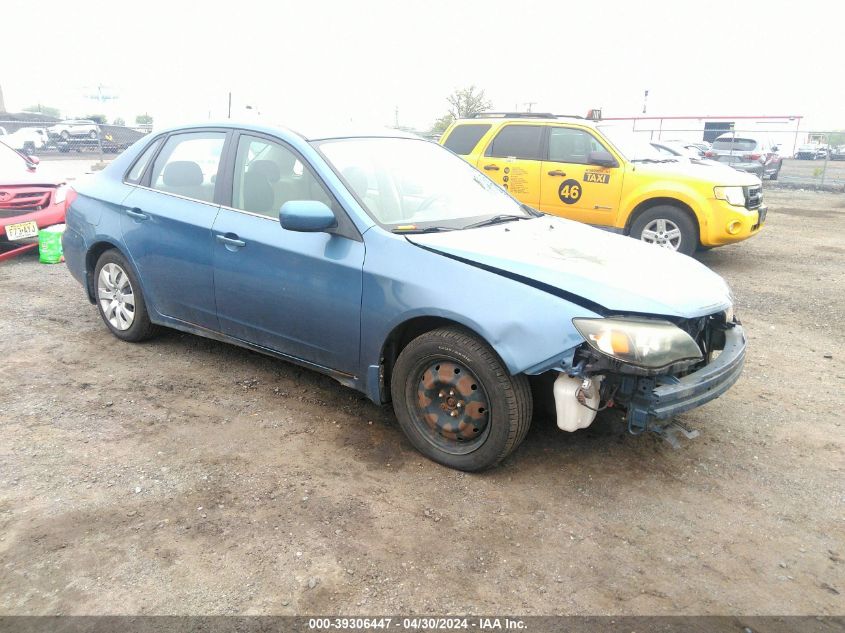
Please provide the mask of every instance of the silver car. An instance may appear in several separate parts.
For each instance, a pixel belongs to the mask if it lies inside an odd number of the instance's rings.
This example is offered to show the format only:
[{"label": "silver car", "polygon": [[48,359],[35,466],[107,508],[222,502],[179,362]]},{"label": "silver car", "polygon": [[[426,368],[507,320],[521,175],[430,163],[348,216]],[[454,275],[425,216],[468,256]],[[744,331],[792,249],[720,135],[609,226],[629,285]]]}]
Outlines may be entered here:
[{"label": "silver car", "polygon": [[707,158],[726,164],[738,170],[756,174],[761,180],[768,176],[771,180],[777,180],[782,166],[782,158],[779,153],[779,146],[770,142],[767,138],[750,134],[744,134],[740,136],[733,132],[729,132],[721,135],[715,139],[710,150],[704,153]]}]

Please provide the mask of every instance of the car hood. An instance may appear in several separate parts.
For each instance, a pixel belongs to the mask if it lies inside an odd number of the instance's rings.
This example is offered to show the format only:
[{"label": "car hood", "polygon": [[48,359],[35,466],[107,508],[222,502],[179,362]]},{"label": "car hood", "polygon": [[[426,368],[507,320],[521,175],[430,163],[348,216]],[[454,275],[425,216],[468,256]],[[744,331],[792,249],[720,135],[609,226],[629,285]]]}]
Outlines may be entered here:
[{"label": "car hood", "polygon": [[673,178],[681,177],[687,179],[694,179],[720,186],[752,186],[761,184],[758,178],[752,174],[734,169],[728,165],[714,161],[697,159],[693,160],[683,159],[676,162],[664,163],[633,163],[641,177],[648,176],[657,179]]},{"label": "car hood", "polygon": [[630,238],[557,217],[545,216],[537,219],[510,222],[483,228],[438,233],[406,235],[407,239],[416,245],[548,290],[598,312],[623,314],[634,313],[692,318],[727,309],[732,301],[729,288],[722,278],[692,258]]},{"label": "car hood", "polygon": [[37,173],[28,172],[23,169],[15,174],[4,174],[0,175],[0,187],[6,187],[23,186],[27,187],[38,186],[55,187],[65,183],[65,179],[60,179],[41,176]]}]

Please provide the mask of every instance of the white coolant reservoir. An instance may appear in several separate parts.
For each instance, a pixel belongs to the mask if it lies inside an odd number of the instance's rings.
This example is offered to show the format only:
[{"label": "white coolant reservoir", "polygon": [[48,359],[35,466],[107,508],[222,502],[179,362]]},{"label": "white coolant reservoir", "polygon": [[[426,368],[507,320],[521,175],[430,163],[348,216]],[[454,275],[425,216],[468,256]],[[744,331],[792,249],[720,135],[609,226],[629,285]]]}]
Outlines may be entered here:
[{"label": "white coolant reservoir", "polygon": [[[553,390],[554,394],[558,427],[563,430],[571,432],[589,426],[594,420],[600,401],[601,376],[585,379],[573,377],[560,373],[554,384]],[[583,405],[578,398],[578,391],[581,390]]]}]

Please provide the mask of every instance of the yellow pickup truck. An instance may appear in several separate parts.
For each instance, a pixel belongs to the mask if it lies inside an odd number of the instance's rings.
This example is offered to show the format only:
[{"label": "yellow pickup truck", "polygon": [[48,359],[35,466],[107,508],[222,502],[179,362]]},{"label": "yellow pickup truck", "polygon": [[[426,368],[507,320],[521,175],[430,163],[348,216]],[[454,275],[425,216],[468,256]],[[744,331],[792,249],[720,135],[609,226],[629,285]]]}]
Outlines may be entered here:
[{"label": "yellow pickup truck", "polygon": [[543,212],[606,228],[689,255],[697,249],[719,246],[743,240],[755,235],[764,223],[767,209],[763,202],[762,183],[757,177],[714,162],[667,155],[652,147],[647,138],[622,128],[573,117],[525,113],[483,113],[472,118],[456,120],[442,135],[440,143],[481,170],[520,201]]}]

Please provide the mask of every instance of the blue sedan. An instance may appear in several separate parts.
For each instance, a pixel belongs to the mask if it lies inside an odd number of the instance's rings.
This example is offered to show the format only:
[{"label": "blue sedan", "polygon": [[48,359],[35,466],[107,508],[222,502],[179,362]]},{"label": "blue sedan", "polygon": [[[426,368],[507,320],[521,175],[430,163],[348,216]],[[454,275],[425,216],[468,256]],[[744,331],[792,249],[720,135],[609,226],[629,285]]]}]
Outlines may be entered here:
[{"label": "blue sedan", "polygon": [[228,123],[187,127],[153,134],[135,144],[97,176],[71,193],[63,242],[66,263],[111,332],[123,341],[140,342],[164,326],[232,343],[323,372],[381,404],[392,402],[398,421],[412,444],[430,459],[470,472],[496,465],[518,446],[529,430],[535,397],[553,402],[558,426],[569,432],[590,425],[599,409],[613,406],[624,411],[630,432],[664,432],[672,417],[721,395],[739,378],[745,356],[745,335],[733,312],[730,291],[722,279],[691,258],[529,209],[454,154],[434,143],[392,130],[364,134],[298,133],[286,129]]}]

